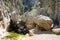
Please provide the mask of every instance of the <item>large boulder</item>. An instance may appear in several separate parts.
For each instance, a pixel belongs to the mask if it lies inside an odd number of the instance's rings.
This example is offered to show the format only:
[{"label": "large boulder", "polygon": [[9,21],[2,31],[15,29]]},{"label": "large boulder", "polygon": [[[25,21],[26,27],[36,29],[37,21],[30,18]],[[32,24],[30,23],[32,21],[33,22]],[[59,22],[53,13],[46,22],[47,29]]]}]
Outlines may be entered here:
[{"label": "large boulder", "polygon": [[34,25],[35,28],[35,24],[39,26],[38,28],[45,28],[43,29],[48,30],[52,28],[53,26],[52,27],[53,22],[52,19],[46,16],[42,15],[35,16],[27,13],[27,14],[23,16],[22,20],[25,22],[26,22],[26,26],[30,29],[31,27],[32,29]]},{"label": "large boulder", "polygon": [[43,15],[40,15],[38,16],[33,20],[34,22],[37,26],[35,26],[39,29],[42,29],[49,30],[53,27],[53,23],[52,19],[48,17]]},{"label": "large boulder", "polygon": [[26,26],[30,29],[33,29],[31,28],[35,27],[35,25],[33,21],[33,20],[36,16],[40,15],[40,11],[39,8],[35,8],[37,9],[33,9],[32,11],[28,12],[26,12],[22,15],[21,20],[25,22],[26,22]]},{"label": "large boulder", "polygon": [[33,9],[32,11],[24,13],[22,16],[21,20],[25,22],[26,22],[26,26],[29,28],[31,28],[35,27],[35,24],[39,26],[40,27],[45,28],[43,29],[47,30],[52,28],[51,24],[52,26],[53,22],[51,18],[47,16],[43,15],[40,14],[40,11],[38,7],[37,9]]}]

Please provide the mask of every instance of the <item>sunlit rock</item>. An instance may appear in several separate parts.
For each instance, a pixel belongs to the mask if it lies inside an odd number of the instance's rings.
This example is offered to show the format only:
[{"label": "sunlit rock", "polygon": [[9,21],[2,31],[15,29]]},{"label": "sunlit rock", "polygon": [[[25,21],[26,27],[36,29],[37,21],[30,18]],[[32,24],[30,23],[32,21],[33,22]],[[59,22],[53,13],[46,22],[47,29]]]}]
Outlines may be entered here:
[{"label": "sunlit rock", "polygon": [[38,15],[33,21],[35,22],[37,26],[35,26],[39,29],[42,29],[49,30],[53,27],[53,23],[52,19],[46,16],[42,15]]},{"label": "sunlit rock", "polygon": [[60,34],[60,28],[53,28],[52,31],[53,32],[57,34]]}]

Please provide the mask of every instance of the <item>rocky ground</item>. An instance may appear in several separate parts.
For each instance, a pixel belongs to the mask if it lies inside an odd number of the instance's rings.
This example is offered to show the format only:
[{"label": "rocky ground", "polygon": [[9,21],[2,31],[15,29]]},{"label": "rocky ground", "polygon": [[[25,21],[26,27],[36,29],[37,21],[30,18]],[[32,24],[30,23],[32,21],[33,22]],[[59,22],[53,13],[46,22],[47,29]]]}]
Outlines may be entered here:
[{"label": "rocky ground", "polygon": [[26,38],[25,40],[60,40],[60,35],[48,34],[38,34],[40,35],[36,35],[31,37]]},{"label": "rocky ground", "polygon": [[60,40],[60,35],[54,34],[53,32],[49,31],[39,31],[41,30],[37,31],[35,29],[31,29],[33,30],[29,30],[32,32],[33,36],[31,36],[19,34],[12,32],[7,32],[6,34],[7,36],[1,39],[0,40]]},{"label": "rocky ground", "polygon": [[28,37],[24,40],[60,40],[60,35],[54,34],[53,32],[49,31],[40,31],[38,32],[33,32],[34,36]]}]

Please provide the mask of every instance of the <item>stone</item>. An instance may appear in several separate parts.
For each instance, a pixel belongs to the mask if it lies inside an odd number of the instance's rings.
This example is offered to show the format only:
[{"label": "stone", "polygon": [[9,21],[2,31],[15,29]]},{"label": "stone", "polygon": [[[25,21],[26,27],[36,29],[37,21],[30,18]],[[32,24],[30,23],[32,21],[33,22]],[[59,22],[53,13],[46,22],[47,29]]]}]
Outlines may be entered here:
[{"label": "stone", "polygon": [[60,34],[60,28],[53,28],[52,31],[53,32],[57,34]]},{"label": "stone", "polygon": [[35,27],[39,28],[37,29],[41,29],[50,30],[53,26],[52,27],[53,22],[52,19],[51,19],[48,17],[43,15],[39,15],[39,18],[38,16],[33,20],[36,25],[39,25]]}]

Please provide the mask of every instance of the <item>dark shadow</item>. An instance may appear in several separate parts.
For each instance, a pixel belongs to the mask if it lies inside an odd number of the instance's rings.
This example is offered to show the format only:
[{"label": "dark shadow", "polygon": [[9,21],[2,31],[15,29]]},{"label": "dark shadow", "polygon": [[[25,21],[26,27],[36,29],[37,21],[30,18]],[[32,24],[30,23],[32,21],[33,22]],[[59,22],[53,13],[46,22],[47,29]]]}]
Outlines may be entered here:
[{"label": "dark shadow", "polygon": [[56,34],[51,31],[42,31],[40,30],[36,31],[35,29],[31,31],[35,34]]}]

